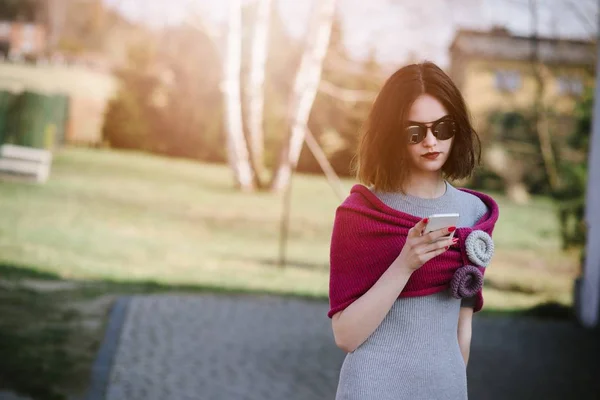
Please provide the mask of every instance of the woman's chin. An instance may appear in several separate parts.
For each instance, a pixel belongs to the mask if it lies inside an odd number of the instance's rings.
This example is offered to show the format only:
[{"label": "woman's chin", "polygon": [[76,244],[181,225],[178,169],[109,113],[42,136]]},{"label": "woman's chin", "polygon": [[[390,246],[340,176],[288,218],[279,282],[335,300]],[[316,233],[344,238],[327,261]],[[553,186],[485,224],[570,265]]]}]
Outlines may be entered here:
[{"label": "woman's chin", "polygon": [[433,172],[437,172],[441,170],[443,166],[443,164],[444,163],[435,161],[436,162],[430,162],[424,163],[422,162],[417,165],[417,169],[422,172],[430,173]]}]

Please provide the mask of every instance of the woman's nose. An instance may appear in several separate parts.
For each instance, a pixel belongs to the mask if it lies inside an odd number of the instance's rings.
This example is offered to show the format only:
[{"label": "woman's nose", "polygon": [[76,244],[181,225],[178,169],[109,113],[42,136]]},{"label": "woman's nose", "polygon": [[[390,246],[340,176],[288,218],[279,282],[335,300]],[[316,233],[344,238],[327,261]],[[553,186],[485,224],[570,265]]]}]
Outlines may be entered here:
[{"label": "woman's nose", "polygon": [[437,139],[433,134],[432,130],[428,126],[427,130],[427,134],[423,142],[423,144],[427,147],[432,147],[437,143]]}]

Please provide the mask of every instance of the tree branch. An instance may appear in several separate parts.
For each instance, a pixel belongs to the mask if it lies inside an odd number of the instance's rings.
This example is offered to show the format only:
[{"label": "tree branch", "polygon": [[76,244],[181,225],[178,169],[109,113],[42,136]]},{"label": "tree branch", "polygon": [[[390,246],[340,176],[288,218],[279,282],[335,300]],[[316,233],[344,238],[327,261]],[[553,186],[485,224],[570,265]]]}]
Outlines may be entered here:
[{"label": "tree branch", "polygon": [[222,32],[221,32],[213,26],[207,25],[204,20],[200,12],[197,7],[193,6],[194,2],[187,0],[187,6],[188,14],[184,21],[185,24],[207,35],[211,39],[213,43],[217,43],[219,38],[222,37]]},{"label": "tree branch", "polygon": [[343,190],[343,186],[340,179],[329,162],[324,152],[321,148],[316,139],[308,127],[306,127],[305,138],[305,142],[322,169],[328,181],[328,182],[340,201],[343,201],[344,197]]},{"label": "tree branch", "polygon": [[[349,61],[338,55],[333,52],[329,52],[324,63],[324,68],[329,68],[336,71],[343,71],[344,73],[348,73],[364,77],[365,73],[365,68],[359,63]],[[372,74],[371,79],[373,83],[380,84],[385,81],[387,77],[380,73],[378,74]]]},{"label": "tree branch", "polygon": [[319,91],[339,100],[347,102],[372,102],[375,98],[378,93],[370,91],[362,90],[357,90],[341,88],[327,81],[321,80],[319,87]]},{"label": "tree branch", "polygon": [[597,31],[598,27],[597,27],[595,22],[584,11],[579,8],[579,2],[572,0],[568,0],[569,8],[577,17],[580,22],[587,26],[588,33],[593,34]]}]

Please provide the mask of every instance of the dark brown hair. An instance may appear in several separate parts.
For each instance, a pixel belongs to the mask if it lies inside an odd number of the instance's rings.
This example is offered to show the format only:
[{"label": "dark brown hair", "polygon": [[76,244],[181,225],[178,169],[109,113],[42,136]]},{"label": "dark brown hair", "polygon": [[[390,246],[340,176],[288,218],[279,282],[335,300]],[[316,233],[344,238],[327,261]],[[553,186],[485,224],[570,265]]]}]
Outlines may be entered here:
[{"label": "dark brown hair", "polygon": [[365,185],[373,185],[376,190],[389,191],[403,190],[410,168],[408,154],[408,143],[404,131],[411,106],[420,95],[429,94],[442,103],[457,125],[457,130],[451,152],[442,169],[445,178],[452,180],[469,177],[480,160],[480,139],[471,124],[465,102],[459,90],[449,77],[436,65],[430,62],[412,64],[399,69],[387,80],[376,98],[366,122],[363,127],[358,149],[355,168],[358,180]]}]

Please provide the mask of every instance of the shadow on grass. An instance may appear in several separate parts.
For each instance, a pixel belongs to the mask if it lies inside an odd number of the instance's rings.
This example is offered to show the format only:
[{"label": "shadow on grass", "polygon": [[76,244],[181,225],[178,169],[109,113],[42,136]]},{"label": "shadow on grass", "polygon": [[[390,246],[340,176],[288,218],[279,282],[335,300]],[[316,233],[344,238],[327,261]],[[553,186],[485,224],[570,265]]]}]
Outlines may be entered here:
[{"label": "shadow on grass", "polygon": [[[548,302],[539,304],[527,309],[507,310],[483,309],[481,314],[488,315],[495,315],[499,316],[504,315],[531,317],[544,319],[563,320],[575,319],[576,317],[573,308],[556,302]],[[528,287],[514,282],[506,283],[497,282],[493,279],[488,278],[485,283],[485,287],[495,289],[501,292],[508,292],[532,295],[538,293],[534,288]]]},{"label": "shadow on grass", "polygon": [[55,273],[43,271],[29,267],[0,263],[0,279],[17,281],[24,280],[35,280],[65,282],[73,282],[78,284],[80,293],[92,295],[106,293],[128,294],[161,293],[177,292],[202,293],[206,292],[236,295],[270,295],[313,300],[327,300],[326,296],[310,294],[299,294],[282,292],[274,290],[252,289],[241,287],[228,287],[200,284],[172,284],[151,280],[135,280],[127,281],[102,278],[87,280],[72,280],[66,279]]},{"label": "shadow on grass", "polygon": [[103,296],[117,297],[124,295],[137,295],[166,293],[193,294],[208,293],[232,296],[261,295],[283,296],[311,301],[327,302],[327,297],[321,296],[283,293],[256,289],[232,288],[194,284],[178,285],[148,280],[142,281],[118,281],[109,279],[77,280],[65,279],[58,274],[22,265],[0,263],[0,360],[0,389],[8,389],[35,399],[61,400],[72,397],[71,388],[79,386],[78,390],[85,390],[88,383],[91,365],[99,348],[104,332],[104,327],[95,337],[85,338],[79,322],[80,316],[69,305],[90,301]]},{"label": "shadow on grass", "polygon": [[486,278],[485,283],[486,287],[495,289],[504,292],[513,292],[532,295],[538,293],[534,288],[525,286],[514,282],[507,283],[503,283],[496,281],[492,278]]},{"label": "shadow on grass", "polygon": [[[93,296],[105,293],[130,294],[179,293],[209,293],[233,295],[269,295],[320,301],[327,301],[327,296],[304,294],[297,294],[259,289],[240,288],[197,284],[172,284],[151,280],[143,280],[121,281],[100,278],[96,280],[77,281],[80,285],[79,293],[84,295]],[[574,312],[572,308],[556,302],[546,302],[527,309],[509,310],[499,310],[488,308],[482,309],[482,315],[519,315],[531,317],[557,319],[567,319],[574,318]],[[30,267],[0,263],[0,279],[17,280],[30,279],[35,280],[73,282],[54,273],[43,271]],[[516,285],[500,285],[489,279],[485,285],[506,292],[517,292],[527,294],[536,294],[534,290]],[[321,264],[288,260],[287,266],[311,269],[321,269],[327,267]],[[278,266],[278,260],[265,258],[260,261],[267,265]]]},{"label": "shadow on grass", "polygon": [[571,320],[575,321],[575,314],[573,308],[556,302],[546,302],[527,309],[504,309],[482,308],[481,315],[502,317],[503,316],[524,317],[551,320]]},{"label": "shadow on grass", "polygon": [[13,280],[18,279],[27,279],[50,280],[62,280],[60,276],[54,273],[39,270],[22,265],[8,264],[4,263],[0,263],[0,278],[3,279]]},{"label": "shadow on grass", "polygon": [[[279,258],[269,257],[244,257],[232,256],[232,255],[223,253],[219,256],[223,260],[246,262],[257,263],[277,268],[281,268],[281,264]],[[284,260],[284,264],[283,268],[294,268],[318,271],[328,271],[330,266],[326,263],[309,262],[288,257]]]},{"label": "shadow on grass", "polygon": [[[76,385],[87,387],[91,365],[99,348],[104,332],[103,328],[98,331],[97,337],[86,338],[78,323],[78,315],[66,306],[73,303],[89,301],[105,295],[117,296],[124,295],[170,293],[184,293],[193,294],[208,293],[232,296],[255,295],[271,295],[327,302],[326,296],[318,296],[290,294],[254,289],[230,288],[202,285],[173,285],[155,281],[119,281],[104,279],[80,281],[65,279],[56,274],[25,266],[0,263],[0,278],[5,284],[0,286],[0,380],[0,386],[34,398],[57,400],[72,397],[65,389]],[[482,315],[499,316],[521,316],[564,320],[573,319],[572,309],[555,303],[547,303],[525,310],[502,310],[484,309]],[[29,285],[27,281],[61,283],[74,283],[63,290],[39,290]],[[309,268],[321,268],[316,265],[305,265]]]},{"label": "shadow on grass", "polygon": [[[62,388],[78,377],[77,370],[81,354],[73,353],[68,343],[73,334],[73,324],[77,318],[75,313],[62,307],[61,299],[52,294],[43,293],[18,285],[3,284],[0,288],[0,355],[0,387],[16,391],[17,393],[39,399],[57,400],[67,398]],[[11,267],[3,266],[0,273],[4,279],[8,270],[14,280],[23,275],[26,279],[34,278],[47,280],[54,278],[48,274],[40,274],[27,269],[23,274],[19,274]]]}]

